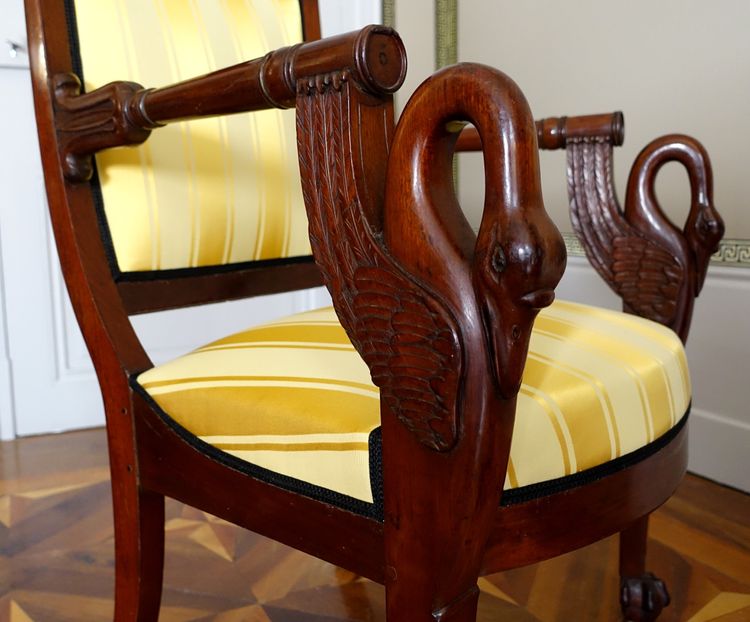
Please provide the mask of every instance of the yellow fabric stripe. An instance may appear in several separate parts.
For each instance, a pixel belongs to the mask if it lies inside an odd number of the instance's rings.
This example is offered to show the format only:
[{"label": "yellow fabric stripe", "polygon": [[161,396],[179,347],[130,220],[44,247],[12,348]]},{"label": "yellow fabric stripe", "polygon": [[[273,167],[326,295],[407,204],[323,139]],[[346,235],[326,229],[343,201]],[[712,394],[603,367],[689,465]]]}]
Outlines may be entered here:
[{"label": "yellow fabric stripe", "polygon": [[277,391],[272,387],[262,385],[250,387],[215,387],[208,389],[189,389],[178,392],[152,395],[162,409],[184,427],[197,436],[218,436],[338,434],[343,430],[368,434],[380,424],[379,401],[375,393],[330,392],[327,388],[314,386],[292,387]]},{"label": "yellow fabric stripe", "polygon": [[286,443],[282,444],[272,443],[219,443],[214,445],[219,449],[226,451],[279,451],[283,452],[302,451],[368,451],[368,443],[338,443],[334,442],[326,443],[320,443]]},{"label": "yellow fabric stripe", "polygon": [[361,384],[333,379],[326,379],[322,381],[306,378],[283,377],[273,376],[264,377],[260,376],[208,376],[201,378],[189,378],[149,382],[143,382],[144,388],[151,389],[154,393],[159,394],[167,391],[155,391],[155,389],[175,388],[180,390],[190,385],[202,385],[206,388],[225,386],[251,386],[251,382],[258,386],[274,386],[291,387],[310,384],[322,385],[330,389],[337,387],[342,387],[346,389],[357,389],[362,392],[375,394],[379,393],[377,388],[371,385]]},{"label": "yellow fabric stripe", "polygon": [[[136,148],[109,150],[97,156],[106,216],[121,271],[180,268],[310,254],[306,218],[297,163],[294,113],[273,110],[251,115],[240,115],[175,124],[154,131],[146,144]],[[161,86],[260,56],[273,49],[301,41],[302,32],[299,5],[295,0],[75,0],[81,52],[87,91],[117,79],[132,80],[148,86]]]},{"label": "yellow fabric stripe", "polygon": [[[563,474],[569,474],[577,471],[577,456],[574,443],[564,415],[555,400],[547,394],[527,384],[522,384],[518,398],[519,405],[523,400],[523,396],[529,396],[537,405],[541,406],[546,415],[547,421],[551,426],[557,441],[556,445],[562,454]],[[524,411],[522,416],[518,406],[514,428],[514,438],[520,423],[526,415]],[[517,466],[519,481],[521,481],[520,466]],[[517,444],[514,439],[511,449],[511,456],[513,456],[513,446]],[[541,422],[537,419],[537,427],[542,428]],[[525,408],[529,408],[528,403]]]},{"label": "yellow fabric stripe", "polygon": [[238,458],[277,473],[291,477],[371,503],[373,501],[369,478],[369,456],[367,451],[321,451],[299,452],[259,451],[244,451],[238,450],[226,452]]},{"label": "yellow fabric stripe", "polygon": [[202,348],[202,349],[248,342],[252,341],[273,342],[288,341],[298,343],[306,341],[336,345],[344,345],[351,348],[351,344],[345,332],[338,323],[327,325],[300,323],[298,324],[277,324],[248,330],[213,342]]},{"label": "yellow fabric stripe", "polygon": [[308,443],[312,444],[327,443],[346,443],[367,444],[369,440],[369,432],[356,432],[352,433],[333,433],[317,434],[313,433],[303,434],[253,434],[213,435],[202,435],[201,439],[214,445],[234,443],[251,443],[255,442],[271,444],[279,444],[292,443],[301,444]]},{"label": "yellow fabric stripe", "polygon": [[221,350],[244,350],[256,348],[267,348],[271,347],[277,349],[291,349],[296,351],[303,350],[326,350],[351,352],[353,348],[351,344],[333,344],[309,342],[310,343],[290,341],[286,342],[260,341],[256,343],[246,341],[233,344],[201,347],[199,351],[203,352]]}]

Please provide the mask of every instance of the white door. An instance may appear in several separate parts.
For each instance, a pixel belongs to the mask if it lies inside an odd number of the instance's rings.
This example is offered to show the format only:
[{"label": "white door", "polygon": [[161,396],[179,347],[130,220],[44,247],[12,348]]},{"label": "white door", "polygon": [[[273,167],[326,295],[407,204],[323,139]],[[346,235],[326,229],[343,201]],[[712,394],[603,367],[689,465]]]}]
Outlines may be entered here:
[{"label": "white door", "polygon": [[[0,136],[5,138],[0,163],[0,439],[103,425],[103,411],[95,377],[63,284],[47,214],[35,126],[23,18],[22,0],[0,0]],[[136,329],[153,359],[158,363],[225,334],[271,318],[329,303],[326,291],[319,289],[136,317]],[[380,20],[380,0],[320,0],[323,35],[352,30]]]}]

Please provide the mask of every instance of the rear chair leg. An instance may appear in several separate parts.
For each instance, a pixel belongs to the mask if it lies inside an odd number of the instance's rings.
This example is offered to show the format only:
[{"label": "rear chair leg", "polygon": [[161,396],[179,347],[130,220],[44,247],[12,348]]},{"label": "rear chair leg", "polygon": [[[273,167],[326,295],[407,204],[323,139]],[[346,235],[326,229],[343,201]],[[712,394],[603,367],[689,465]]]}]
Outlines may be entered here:
[{"label": "rear chair leg", "polygon": [[620,565],[621,593],[620,602],[625,622],[651,622],[657,619],[663,608],[671,602],[664,582],[645,570],[648,522],[649,515],[645,515],[620,533]]},{"label": "rear chair leg", "polygon": [[156,622],[158,618],[162,591],[164,552],[164,497],[159,494],[138,490],[132,480],[127,484],[114,488],[115,544],[116,577],[114,622]]}]

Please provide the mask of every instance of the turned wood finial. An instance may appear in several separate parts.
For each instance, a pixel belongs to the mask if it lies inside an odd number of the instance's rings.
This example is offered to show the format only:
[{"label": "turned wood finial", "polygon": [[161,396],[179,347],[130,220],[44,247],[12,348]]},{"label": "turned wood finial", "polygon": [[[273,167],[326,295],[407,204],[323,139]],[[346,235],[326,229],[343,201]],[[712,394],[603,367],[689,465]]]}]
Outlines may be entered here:
[{"label": "turned wood finial", "polygon": [[613,113],[590,115],[567,117],[568,116],[546,118],[536,122],[538,143],[540,149],[553,150],[565,148],[569,142],[577,140],[603,140],[615,146],[623,145],[624,138],[624,117],[622,112],[618,111]]}]

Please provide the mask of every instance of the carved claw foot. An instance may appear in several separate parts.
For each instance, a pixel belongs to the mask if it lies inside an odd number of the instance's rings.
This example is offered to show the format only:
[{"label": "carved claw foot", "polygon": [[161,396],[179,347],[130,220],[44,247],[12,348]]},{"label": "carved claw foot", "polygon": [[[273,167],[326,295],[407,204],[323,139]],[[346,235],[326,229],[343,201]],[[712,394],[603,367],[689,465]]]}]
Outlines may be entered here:
[{"label": "carved claw foot", "polygon": [[649,572],[638,577],[623,577],[621,581],[621,596],[620,601],[624,622],[651,622],[657,619],[663,608],[670,604],[670,598],[664,582]]}]

